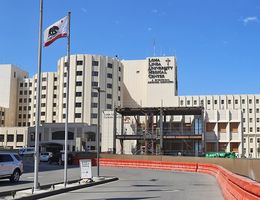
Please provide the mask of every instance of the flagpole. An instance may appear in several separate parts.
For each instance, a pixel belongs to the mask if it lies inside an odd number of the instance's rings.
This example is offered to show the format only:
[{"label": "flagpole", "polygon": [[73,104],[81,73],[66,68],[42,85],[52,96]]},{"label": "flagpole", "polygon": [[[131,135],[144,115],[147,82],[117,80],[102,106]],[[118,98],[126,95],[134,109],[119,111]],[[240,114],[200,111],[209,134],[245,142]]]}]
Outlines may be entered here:
[{"label": "flagpole", "polygon": [[38,48],[38,66],[37,85],[37,91],[36,110],[35,130],[35,145],[34,164],[34,182],[33,191],[39,189],[38,175],[39,165],[39,139],[40,119],[40,101],[41,93],[40,95],[41,89],[41,76],[42,48],[42,28],[43,4],[43,0],[40,0],[40,10],[39,29]]},{"label": "flagpole", "polygon": [[66,92],[66,109],[65,113],[66,117],[65,126],[65,137],[64,154],[64,187],[66,187],[67,183],[67,170],[68,152],[68,148],[67,150],[68,142],[68,125],[69,101],[69,88],[70,70],[70,22],[71,12],[68,12],[68,31],[67,36],[68,40],[67,45],[67,75]]}]

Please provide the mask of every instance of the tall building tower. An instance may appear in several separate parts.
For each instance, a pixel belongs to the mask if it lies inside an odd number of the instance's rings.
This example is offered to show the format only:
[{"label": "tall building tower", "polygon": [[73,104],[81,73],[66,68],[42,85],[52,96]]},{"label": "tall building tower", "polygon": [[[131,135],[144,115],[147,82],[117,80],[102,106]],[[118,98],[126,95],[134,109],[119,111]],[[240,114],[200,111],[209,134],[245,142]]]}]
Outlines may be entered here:
[{"label": "tall building tower", "polygon": [[141,106],[145,107],[158,106],[169,104],[171,104],[173,97],[178,96],[177,68],[176,59],[172,56],[167,57],[149,57],[143,60],[123,60],[122,62],[124,66],[124,92],[123,97],[124,107],[132,107]]},{"label": "tall building tower", "polygon": [[[1,122],[2,126],[8,126],[6,127],[16,126],[17,107],[18,87],[17,88],[18,84],[19,81],[24,79],[24,78],[28,77],[28,73],[20,69],[16,66],[11,64],[4,64],[0,65],[0,88],[1,94],[0,103],[0,107],[2,107],[1,116]],[[4,110],[2,109],[5,108]]]},{"label": "tall building tower", "polygon": [[[100,104],[101,110],[111,110],[116,106],[121,106],[121,91],[123,76],[123,64],[117,59],[105,56],[81,54],[77,55],[71,55],[70,66],[69,99],[69,123],[78,123],[97,124],[98,114],[98,94],[95,88],[99,87],[104,92],[100,92]],[[58,72],[46,72],[42,73],[41,104],[41,123],[64,123],[65,121],[67,75],[67,56],[58,59]],[[37,74],[31,78],[24,79],[19,82],[18,113],[17,126],[31,126],[35,125],[36,100],[37,82]]]}]

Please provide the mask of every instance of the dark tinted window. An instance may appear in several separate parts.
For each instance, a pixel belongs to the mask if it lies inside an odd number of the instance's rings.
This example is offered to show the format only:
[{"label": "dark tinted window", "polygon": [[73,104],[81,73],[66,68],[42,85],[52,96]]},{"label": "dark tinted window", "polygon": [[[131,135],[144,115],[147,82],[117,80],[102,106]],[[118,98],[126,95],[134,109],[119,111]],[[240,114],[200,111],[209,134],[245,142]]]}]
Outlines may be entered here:
[{"label": "dark tinted window", "polygon": [[1,155],[0,153],[0,162],[12,162],[13,160],[11,156],[7,154],[3,154]]},{"label": "dark tinted window", "polygon": [[14,157],[19,161],[21,161],[22,160],[20,156],[18,154],[14,154]]}]

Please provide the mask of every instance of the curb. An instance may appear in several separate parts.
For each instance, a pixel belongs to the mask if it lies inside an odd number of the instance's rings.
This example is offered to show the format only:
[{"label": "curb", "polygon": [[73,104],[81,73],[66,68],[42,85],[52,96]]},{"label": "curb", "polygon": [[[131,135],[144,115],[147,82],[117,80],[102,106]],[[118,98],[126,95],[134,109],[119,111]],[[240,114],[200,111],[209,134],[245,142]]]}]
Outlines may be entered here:
[{"label": "curb", "polygon": [[[102,180],[102,181],[88,183],[70,187],[54,190],[41,193],[37,194],[33,194],[29,196],[17,198],[13,198],[15,199],[22,200],[33,200],[47,197],[63,193],[69,192],[71,191],[89,187],[103,184],[119,180],[117,177],[113,177],[106,180]],[[32,189],[31,186],[30,188],[26,188],[22,189],[9,191],[3,192],[0,193],[0,197],[4,197],[11,196],[11,197],[17,192],[22,191],[28,189]],[[41,186],[40,189],[49,189],[53,184],[49,184],[47,185]],[[75,183],[81,181],[79,180],[76,180],[72,181],[67,182],[69,183]],[[62,184],[63,182],[61,183],[54,183],[57,184]],[[4,194],[6,195],[3,195]]]}]

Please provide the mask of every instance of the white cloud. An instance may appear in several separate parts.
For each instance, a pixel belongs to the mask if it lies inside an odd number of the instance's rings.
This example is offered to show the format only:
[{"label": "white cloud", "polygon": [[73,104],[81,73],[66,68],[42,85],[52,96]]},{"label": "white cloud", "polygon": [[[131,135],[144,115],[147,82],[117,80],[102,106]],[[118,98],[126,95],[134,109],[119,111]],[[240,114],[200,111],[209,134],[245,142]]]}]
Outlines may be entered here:
[{"label": "white cloud", "polygon": [[260,22],[258,18],[259,17],[253,16],[249,17],[247,17],[243,19],[244,25],[247,25],[249,23],[259,23]]}]

